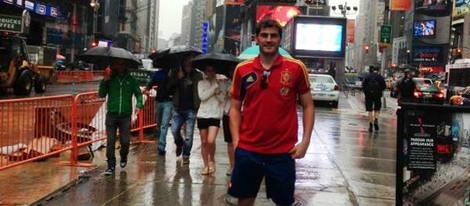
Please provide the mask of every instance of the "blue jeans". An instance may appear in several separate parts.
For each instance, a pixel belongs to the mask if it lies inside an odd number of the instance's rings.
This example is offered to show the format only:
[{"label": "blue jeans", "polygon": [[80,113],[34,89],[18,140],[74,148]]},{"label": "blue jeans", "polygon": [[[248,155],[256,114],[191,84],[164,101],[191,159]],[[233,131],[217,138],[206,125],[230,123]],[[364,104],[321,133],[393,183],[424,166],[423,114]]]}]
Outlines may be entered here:
[{"label": "blue jeans", "polygon": [[[183,142],[183,157],[188,157],[190,156],[193,143],[193,137],[196,118],[196,110],[190,109],[189,110],[185,110],[179,111],[175,110],[173,113],[173,117],[172,132],[175,139],[175,144],[180,146]],[[186,124],[185,129],[185,136],[184,139],[181,135],[181,129],[184,122]]]},{"label": "blue jeans", "polygon": [[166,145],[166,139],[171,118],[172,115],[173,105],[172,101],[168,101],[164,102],[158,102],[156,103],[157,109],[158,121],[159,125],[159,129],[157,133],[159,136],[158,141],[159,139],[158,148],[161,151],[165,151]]}]

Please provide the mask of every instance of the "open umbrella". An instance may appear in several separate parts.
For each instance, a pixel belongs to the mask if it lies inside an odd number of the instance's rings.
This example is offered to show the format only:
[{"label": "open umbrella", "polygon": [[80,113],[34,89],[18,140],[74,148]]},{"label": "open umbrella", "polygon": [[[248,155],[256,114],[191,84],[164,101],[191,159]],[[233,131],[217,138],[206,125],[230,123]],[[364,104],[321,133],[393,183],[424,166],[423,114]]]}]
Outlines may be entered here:
[{"label": "open umbrella", "polygon": [[234,66],[235,66],[241,61],[233,55],[231,54],[227,54],[215,52],[211,52],[211,53],[202,54],[195,57],[192,61],[192,65],[197,68],[200,69],[204,69],[204,67],[208,64],[209,64],[213,65],[216,69],[217,73],[221,74],[225,74],[228,70]]},{"label": "open umbrella", "polygon": [[88,50],[79,57],[81,59],[89,63],[101,63],[105,62],[107,63],[114,58],[118,59],[122,59],[126,61],[128,67],[133,68],[137,68],[137,66],[141,64],[141,61],[130,52],[122,48],[114,47],[102,47],[98,46]]},{"label": "open umbrella", "polygon": [[[259,54],[260,50],[259,45],[255,45],[257,46],[253,46],[246,49],[238,56],[239,59],[244,60],[245,60],[257,57]],[[289,52],[284,49],[280,47],[279,46],[279,50],[278,48],[280,54],[285,57],[289,57],[292,58],[292,57],[289,53]]]},{"label": "open umbrella", "polygon": [[156,67],[163,68],[165,69],[178,68],[181,64],[185,57],[189,55],[193,55],[193,56],[204,53],[202,51],[202,50],[196,47],[190,46],[175,46],[163,49],[162,49],[149,55],[149,58],[153,60],[155,68]]}]

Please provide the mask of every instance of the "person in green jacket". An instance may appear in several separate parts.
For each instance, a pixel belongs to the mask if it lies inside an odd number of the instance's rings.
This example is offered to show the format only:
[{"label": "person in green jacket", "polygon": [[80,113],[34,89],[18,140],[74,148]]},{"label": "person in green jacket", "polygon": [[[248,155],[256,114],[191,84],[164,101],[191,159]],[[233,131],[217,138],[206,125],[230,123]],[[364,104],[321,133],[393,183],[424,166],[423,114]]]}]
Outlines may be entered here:
[{"label": "person in green jacket", "polygon": [[99,91],[98,93],[101,98],[107,97],[107,110],[105,122],[106,127],[107,143],[106,155],[108,167],[104,175],[110,175],[114,174],[116,162],[115,151],[115,146],[117,129],[119,129],[121,146],[120,151],[120,165],[123,169],[127,164],[127,156],[129,151],[130,141],[131,116],[133,111],[132,104],[132,96],[134,95],[137,101],[136,106],[136,114],[143,108],[143,100],[141,91],[137,80],[128,73],[126,66],[126,61],[121,59],[112,59],[110,67],[112,71],[111,75],[105,75],[99,86]]}]

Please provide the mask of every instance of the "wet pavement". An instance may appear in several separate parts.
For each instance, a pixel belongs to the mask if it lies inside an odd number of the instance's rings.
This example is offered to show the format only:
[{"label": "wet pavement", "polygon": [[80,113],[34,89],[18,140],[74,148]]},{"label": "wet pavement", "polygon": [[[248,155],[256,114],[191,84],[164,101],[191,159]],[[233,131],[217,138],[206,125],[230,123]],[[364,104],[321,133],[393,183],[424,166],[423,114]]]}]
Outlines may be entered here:
[{"label": "wet pavement", "polygon": [[[225,202],[228,178],[225,173],[228,167],[228,158],[222,136],[217,137],[216,165],[217,171],[211,176],[200,175],[203,163],[200,157],[199,137],[196,129],[190,165],[183,165],[181,159],[175,157],[171,134],[168,137],[167,154],[163,156],[158,155],[155,143],[132,144],[130,153],[128,166],[124,169],[117,167],[115,175],[107,177],[102,174],[106,168],[104,149],[98,150],[90,162],[94,167],[70,167],[57,164],[60,160],[68,160],[67,154],[63,154],[58,158],[51,158],[42,162],[35,162],[0,171],[0,205],[173,205],[231,205]],[[317,107],[314,132],[306,157],[297,161],[297,176],[295,197],[305,205],[394,205],[395,191],[396,119],[393,106],[394,99],[387,100],[387,108],[383,110],[380,120],[380,131],[371,133],[368,132],[367,116],[360,95],[346,97],[341,97],[339,109],[333,109],[325,107]],[[255,205],[275,205],[266,196],[265,190],[262,186]],[[149,133],[147,139],[155,139],[153,134]]]}]

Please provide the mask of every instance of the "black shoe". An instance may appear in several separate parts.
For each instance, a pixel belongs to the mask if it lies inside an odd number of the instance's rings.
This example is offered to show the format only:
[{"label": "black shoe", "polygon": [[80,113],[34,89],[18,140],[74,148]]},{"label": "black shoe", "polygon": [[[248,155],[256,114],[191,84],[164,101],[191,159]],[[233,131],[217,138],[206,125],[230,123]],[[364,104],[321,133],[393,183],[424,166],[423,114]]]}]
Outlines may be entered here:
[{"label": "black shoe", "polygon": [[109,176],[114,174],[115,170],[114,168],[110,167],[104,172],[104,175]]},{"label": "black shoe", "polygon": [[369,123],[369,127],[368,131],[371,132],[373,131],[373,124],[371,123]]},{"label": "black shoe", "polygon": [[379,120],[375,119],[374,124],[374,129],[378,131],[379,130],[378,121]]},{"label": "black shoe", "polygon": [[120,163],[120,167],[123,168],[127,166],[127,159],[121,159]]},{"label": "black shoe", "polygon": [[178,157],[182,154],[183,148],[183,146],[181,145],[177,145],[176,150],[176,156]]}]

